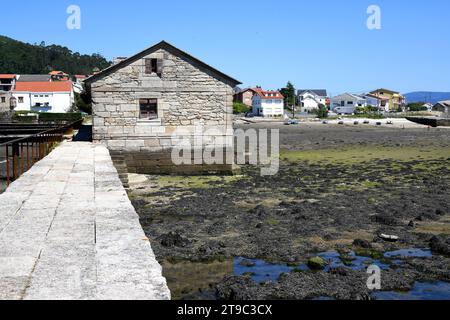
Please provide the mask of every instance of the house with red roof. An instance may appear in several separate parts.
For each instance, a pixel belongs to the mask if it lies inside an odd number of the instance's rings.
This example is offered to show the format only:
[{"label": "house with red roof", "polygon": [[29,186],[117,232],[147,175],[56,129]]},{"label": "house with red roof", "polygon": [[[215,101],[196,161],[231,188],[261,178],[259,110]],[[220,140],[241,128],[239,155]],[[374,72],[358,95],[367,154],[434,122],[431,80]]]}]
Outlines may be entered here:
[{"label": "house with red roof", "polygon": [[17,78],[15,74],[0,74],[0,91],[8,92],[12,90],[13,89]]},{"label": "house with red roof", "polygon": [[12,93],[13,99],[15,99],[15,111],[32,111],[58,113],[64,113],[70,110],[74,103],[73,85],[71,81],[57,81],[53,82],[17,82],[15,88]]},{"label": "house with red roof", "polygon": [[278,91],[266,91],[260,88],[253,89],[255,93],[252,105],[253,109],[253,113],[255,116],[259,116],[271,118],[279,118],[284,116],[284,96]]},{"label": "house with red roof", "polygon": [[69,79],[69,75],[64,72],[60,71],[53,71],[48,74],[51,76],[52,80],[57,81],[68,81]]},{"label": "house with red roof", "polygon": [[11,101],[11,92],[15,85],[17,79],[16,75],[12,74],[0,74],[0,113],[2,113],[10,111]]},{"label": "house with red roof", "polygon": [[248,107],[252,107],[252,105],[253,99],[256,93],[253,88],[245,88],[247,89],[240,90],[234,94],[233,98],[233,102],[237,103],[241,103],[247,105]]}]

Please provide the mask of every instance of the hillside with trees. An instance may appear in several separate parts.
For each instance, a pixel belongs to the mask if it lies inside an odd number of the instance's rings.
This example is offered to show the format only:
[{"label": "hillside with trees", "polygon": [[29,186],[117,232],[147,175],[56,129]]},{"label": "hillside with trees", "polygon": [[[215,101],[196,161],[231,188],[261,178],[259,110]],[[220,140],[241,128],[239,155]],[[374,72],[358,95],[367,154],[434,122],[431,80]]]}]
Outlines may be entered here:
[{"label": "hillside with trees", "polygon": [[0,73],[25,74],[46,74],[54,70],[60,70],[72,75],[75,74],[91,74],[93,70],[97,68],[101,70],[112,64],[99,54],[83,55],[77,52],[73,52],[68,48],[56,45],[47,45],[43,42],[40,44],[30,44],[18,41],[4,36],[0,36]]}]

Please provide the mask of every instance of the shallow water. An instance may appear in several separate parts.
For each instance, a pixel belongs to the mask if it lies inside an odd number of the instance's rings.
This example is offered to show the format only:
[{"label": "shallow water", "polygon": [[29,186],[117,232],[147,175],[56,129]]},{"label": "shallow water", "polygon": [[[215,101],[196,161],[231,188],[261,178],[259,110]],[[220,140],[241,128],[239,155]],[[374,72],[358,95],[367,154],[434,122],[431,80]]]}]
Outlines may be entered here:
[{"label": "shallow water", "polygon": [[413,248],[409,249],[403,249],[395,251],[389,252],[387,252],[383,255],[387,258],[432,258],[432,254],[431,250],[427,249],[424,249]]},{"label": "shallow water", "polygon": [[[172,265],[167,263],[162,267],[176,299],[186,298],[213,298],[213,296],[205,296],[204,292],[211,294],[210,290],[227,275],[243,276],[248,274],[256,283],[262,283],[270,281],[277,282],[282,274],[287,274],[297,270],[305,272],[312,272],[306,264],[278,264],[256,259],[247,259],[243,257],[238,257],[233,259],[209,264],[184,262]],[[408,299],[450,299],[450,284],[442,282],[434,283],[417,283],[413,290],[407,293],[391,292],[378,292],[373,294],[373,299],[389,300]],[[329,263],[323,271],[330,272],[333,268],[344,267],[359,271],[365,270],[371,265],[378,265],[383,271],[392,268],[389,264],[367,257],[359,256],[352,252],[348,254],[348,261],[343,261],[341,255],[335,251],[330,251],[317,254]],[[405,258],[429,258],[433,256],[430,250],[422,249],[403,249],[398,251],[386,252],[384,256],[392,265],[401,266]],[[325,296],[318,299],[330,299]]]},{"label": "shallow water", "polygon": [[[240,276],[251,273],[252,274],[251,278],[256,282],[260,283],[270,281],[277,282],[281,274],[285,273],[289,273],[293,271],[296,267],[292,267],[285,264],[274,264],[268,263],[262,260],[252,259],[247,259],[240,257],[234,260],[234,265],[233,269],[234,275]],[[245,261],[254,264],[254,266],[244,266],[240,264]]]},{"label": "shallow water", "polygon": [[354,270],[363,270],[367,269],[371,265],[376,265],[383,270],[389,270],[390,266],[377,260],[374,260],[368,257],[359,256],[352,252],[348,255],[352,258],[351,264],[345,265],[341,258],[340,253],[333,251],[322,253],[318,255],[330,264],[324,269],[328,273],[331,269],[339,267],[346,267],[350,268]]},{"label": "shallow water", "polygon": [[[282,264],[277,264],[269,263],[265,261],[256,259],[246,259],[242,257],[237,257],[234,261],[233,269],[234,275],[241,276],[247,274],[249,274],[254,281],[260,283],[271,281],[275,282],[279,280],[280,275],[284,273],[289,273],[295,270],[307,271],[311,271],[309,267],[305,264],[292,265]],[[358,256],[353,252],[349,255],[352,259],[351,264],[345,265],[341,258],[339,253],[334,251],[317,254],[322,258],[328,262],[328,264],[324,270],[325,272],[329,272],[333,269],[339,267],[346,267],[355,270],[366,270],[369,266],[374,264],[378,266],[383,270],[390,269],[389,265],[383,263],[377,260],[366,257]],[[249,262],[254,265],[247,266],[240,264],[243,262]]]},{"label": "shallow water", "polygon": [[372,294],[372,297],[377,300],[446,300],[450,301],[450,283],[439,281],[441,282],[416,282],[412,290],[408,292],[397,292],[393,291],[389,292],[377,292]]}]

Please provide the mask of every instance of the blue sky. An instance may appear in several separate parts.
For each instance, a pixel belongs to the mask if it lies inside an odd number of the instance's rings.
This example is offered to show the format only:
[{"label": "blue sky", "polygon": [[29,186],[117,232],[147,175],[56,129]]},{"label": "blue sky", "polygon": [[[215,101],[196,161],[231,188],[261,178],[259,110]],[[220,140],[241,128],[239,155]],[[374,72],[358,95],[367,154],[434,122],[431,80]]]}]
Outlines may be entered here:
[{"label": "blue sky", "polygon": [[[31,43],[44,41],[48,44],[60,44],[82,53],[99,53],[110,59],[116,56],[129,56],[164,39],[235,78],[239,79],[247,86],[260,85],[268,89],[276,89],[284,86],[289,79],[298,88],[326,88],[332,94],[367,91],[381,86],[405,92],[421,90],[440,91],[450,91],[450,18],[450,0],[369,0],[316,0],[312,1],[290,0],[269,1],[265,0],[218,1],[208,0],[172,0],[168,1],[44,0],[39,1],[15,0],[8,2],[7,15],[2,15],[2,27],[0,34]],[[368,5],[377,4],[381,9],[382,30],[369,30],[366,26]],[[73,3],[81,8],[81,30],[70,30],[66,29],[67,7]]]}]

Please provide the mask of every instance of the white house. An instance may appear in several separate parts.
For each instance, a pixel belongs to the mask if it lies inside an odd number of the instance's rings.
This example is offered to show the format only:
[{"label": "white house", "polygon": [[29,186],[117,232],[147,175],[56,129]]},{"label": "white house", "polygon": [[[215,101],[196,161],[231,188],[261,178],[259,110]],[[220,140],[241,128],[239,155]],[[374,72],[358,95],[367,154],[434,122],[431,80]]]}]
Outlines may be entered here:
[{"label": "white house", "polygon": [[369,106],[376,107],[379,111],[384,112],[389,112],[390,108],[390,100],[387,98],[382,96],[378,96],[368,93],[370,94],[363,95],[366,100],[367,106]]},{"label": "white house", "polygon": [[57,81],[55,82],[17,82],[12,94],[16,104],[15,111],[32,111],[56,113],[64,113],[69,111],[74,103],[74,96],[72,82],[70,81]]},{"label": "white house", "polygon": [[447,101],[440,101],[435,105],[433,106],[432,111],[439,112],[449,115],[450,115],[450,100],[445,100]]},{"label": "white house", "polygon": [[310,89],[306,90],[298,90],[298,100],[303,112],[304,111],[311,111],[319,108],[320,104],[326,106],[330,103],[327,97],[327,91],[323,89]]},{"label": "white house", "polygon": [[253,89],[256,93],[252,100],[253,114],[258,116],[267,117],[284,117],[284,96],[278,91],[265,91],[260,88]]},{"label": "white house", "polygon": [[362,97],[349,93],[345,93],[340,95],[336,96],[331,99],[332,105],[332,111],[338,114],[354,114],[357,107],[367,107],[367,100]]},{"label": "white house", "polygon": [[85,75],[75,75],[73,78],[73,88],[74,92],[81,94],[84,90],[84,86],[83,82],[89,77]]}]

